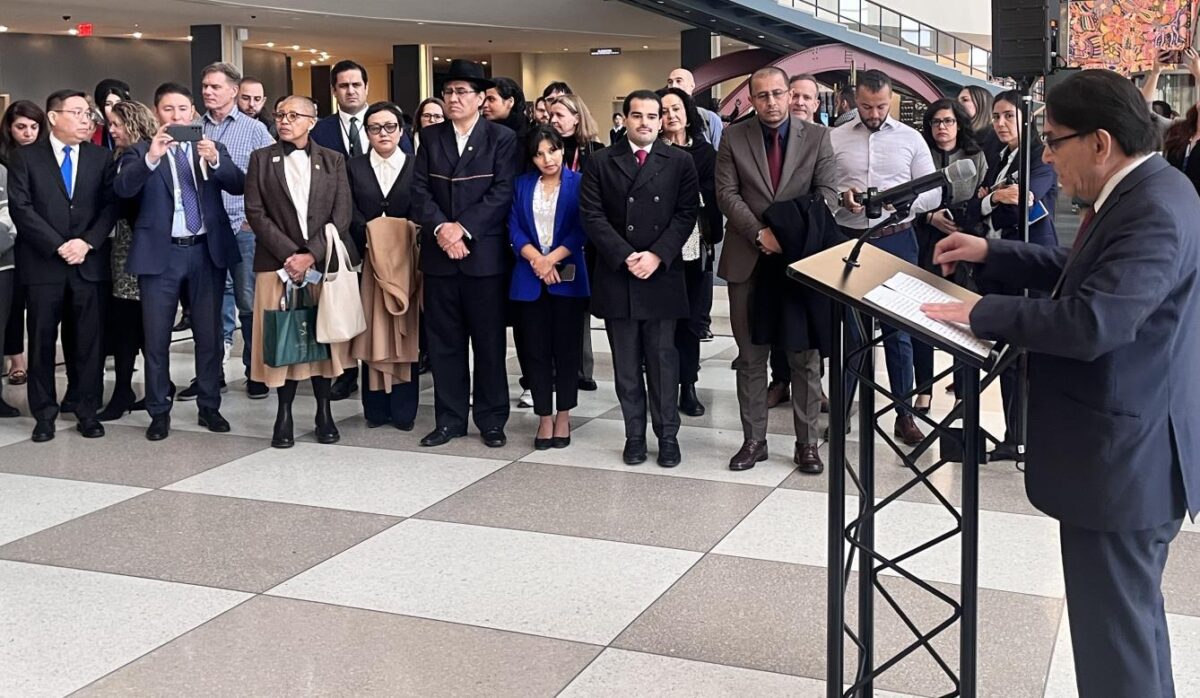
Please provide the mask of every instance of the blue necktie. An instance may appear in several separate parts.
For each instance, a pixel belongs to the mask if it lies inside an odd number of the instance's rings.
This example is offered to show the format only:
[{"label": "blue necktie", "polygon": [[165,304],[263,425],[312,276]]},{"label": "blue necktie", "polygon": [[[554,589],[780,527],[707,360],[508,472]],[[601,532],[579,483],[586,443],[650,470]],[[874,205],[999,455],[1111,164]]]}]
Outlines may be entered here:
[{"label": "blue necktie", "polygon": [[72,182],[73,166],[71,158],[71,146],[63,146],[64,158],[60,168],[61,173],[68,198],[70,199],[73,195],[72,188]]},{"label": "blue necktie", "polygon": [[181,200],[183,206],[187,228],[192,234],[196,234],[202,227],[202,221],[196,185],[188,155],[186,151],[186,146],[180,145],[174,149],[174,156],[177,176],[179,184]]}]

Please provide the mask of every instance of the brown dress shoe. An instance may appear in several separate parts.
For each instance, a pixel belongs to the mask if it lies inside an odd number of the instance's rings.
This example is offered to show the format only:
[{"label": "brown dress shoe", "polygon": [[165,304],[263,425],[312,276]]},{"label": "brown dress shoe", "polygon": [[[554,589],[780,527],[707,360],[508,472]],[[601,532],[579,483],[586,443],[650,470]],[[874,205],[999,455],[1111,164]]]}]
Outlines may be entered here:
[{"label": "brown dress shoe", "polygon": [[729,469],[733,471],[743,471],[753,468],[757,462],[764,461],[768,458],[767,442],[763,439],[762,441],[750,439],[745,441],[741,448],[730,461],[729,465]]},{"label": "brown dress shoe", "polygon": [[819,455],[818,444],[814,443],[796,443],[794,455],[794,461],[801,473],[817,475],[823,472],[824,465]]},{"label": "brown dress shoe", "polygon": [[790,400],[790,390],[788,384],[783,382],[773,382],[768,386],[767,397],[767,405],[768,409],[773,408],[780,404]]},{"label": "brown dress shoe", "polygon": [[894,429],[894,435],[907,445],[911,446],[919,444],[924,439],[924,435],[915,423],[914,417],[910,414],[904,414],[896,418]]}]

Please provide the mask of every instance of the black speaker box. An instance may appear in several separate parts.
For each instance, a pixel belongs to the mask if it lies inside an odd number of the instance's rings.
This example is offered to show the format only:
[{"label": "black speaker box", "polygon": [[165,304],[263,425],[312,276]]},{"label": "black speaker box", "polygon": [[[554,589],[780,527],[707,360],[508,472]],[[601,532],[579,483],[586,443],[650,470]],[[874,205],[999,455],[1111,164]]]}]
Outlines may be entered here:
[{"label": "black speaker box", "polygon": [[1049,74],[1055,69],[1054,60],[1058,53],[1057,40],[1057,25],[1060,19],[1060,5],[1058,0],[992,0],[992,75],[997,77],[1024,78],[1032,79]]}]

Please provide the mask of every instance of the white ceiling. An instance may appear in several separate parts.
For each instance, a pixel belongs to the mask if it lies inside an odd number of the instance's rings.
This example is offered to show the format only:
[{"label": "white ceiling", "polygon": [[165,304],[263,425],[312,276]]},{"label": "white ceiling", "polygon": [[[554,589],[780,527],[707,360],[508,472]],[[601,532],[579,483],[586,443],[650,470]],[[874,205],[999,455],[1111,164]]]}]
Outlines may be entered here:
[{"label": "white ceiling", "polygon": [[492,53],[584,51],[596,47],[620,47],[625,51],[677,49],[683,25],[614,0],[343,0],[161,0],[75,0],[49,3],[26,0],[0,0],[0,23],[17,33],[63,33],[80,22],[92,22],[95,36],[127,36],[139,30],[145,39],[185,39],[191,24],[224,24],[249,28],[251,37],[245,46],[266,48],[267,42],[274,42],[273,50],[289,53],[294,59],[310,61],[311,49],[328,52],[333,60],[350,57],[365,63],[391,62],[392,44],[428,43],[438,55],[460,57],[484,57]]}]

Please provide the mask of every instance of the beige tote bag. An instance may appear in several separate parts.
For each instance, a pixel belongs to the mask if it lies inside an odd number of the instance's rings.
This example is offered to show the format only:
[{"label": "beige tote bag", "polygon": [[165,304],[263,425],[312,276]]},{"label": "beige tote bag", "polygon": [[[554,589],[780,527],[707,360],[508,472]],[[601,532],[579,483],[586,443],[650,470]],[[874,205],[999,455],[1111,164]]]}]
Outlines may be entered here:
[{"label": "beige tote bag", "polygon": [[[330,223],[325,226],[326,246],[326,262],[321,284],[321,291],[318,302],[316,330],[318,341],[325,344],[348,342],[366,330],[366,323],[357,275],[350,267],[349,255],[334,225]],[[338,260],[337,271],[329,272],[330,262],[335,254]]]}]

